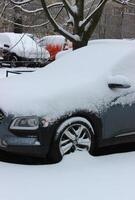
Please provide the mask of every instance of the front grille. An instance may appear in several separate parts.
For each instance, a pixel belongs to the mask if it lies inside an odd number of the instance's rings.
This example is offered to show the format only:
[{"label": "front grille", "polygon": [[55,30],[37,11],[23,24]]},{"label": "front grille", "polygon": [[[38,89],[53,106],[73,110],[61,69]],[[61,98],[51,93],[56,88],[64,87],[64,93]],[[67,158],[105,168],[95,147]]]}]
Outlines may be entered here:
[{"label": "front grille", "polygon": [[1,123],[4,118],[4,114],[1,110],[0,113],[0,125]]}]

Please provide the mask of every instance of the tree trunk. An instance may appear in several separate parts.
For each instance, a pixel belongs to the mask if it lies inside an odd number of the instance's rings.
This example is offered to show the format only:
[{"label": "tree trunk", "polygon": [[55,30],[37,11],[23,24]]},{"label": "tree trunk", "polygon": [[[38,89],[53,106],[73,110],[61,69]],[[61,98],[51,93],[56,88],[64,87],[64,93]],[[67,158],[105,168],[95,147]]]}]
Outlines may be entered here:
[{"label": "tree trunk", "polygon": [[[14,11],[14,24],[15,22],[14,27],[14,32],[17,33],[22,33],[23,31],[23,27],[21,26],[22,24],[22,13],[19,8],[15,8]],[[18,0],[18,2],[21,2],[23,0]]]},{"label": "tree trunk", "polygon": [[82,42],[77,42],[73,43],[73,50],[74,50],[87,46],[88,42],[89,41],[80,41]]},{"label": "tree trunk", "polygon": [[[14,18],[14,23],[15,21],[14,28],[14,33],[22,33],[23,31],[23,30],[22,26],[19,26],[22,24],[22,18]],[[21,24],[19,25],[17,24]]]}]

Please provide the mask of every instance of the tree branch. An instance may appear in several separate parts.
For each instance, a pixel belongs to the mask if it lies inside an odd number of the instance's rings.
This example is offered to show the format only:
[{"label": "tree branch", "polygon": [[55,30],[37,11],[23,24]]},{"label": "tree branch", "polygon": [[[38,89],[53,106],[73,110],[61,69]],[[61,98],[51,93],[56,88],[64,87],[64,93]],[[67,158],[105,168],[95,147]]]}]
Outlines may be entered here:
[{"label": "tree branch", "polygon": [[99,12],[100,8],[102,8],[108,0],[101,0],[100,2],[93,12],[85,19],[83,23],[82,23],[80,28],[82,29],[89,23],[91,19],[95,17],[95,15]]},{"label": "tree branch", "polygon": [[112,0],[115,2],[122,5],[128,5],[128,0],[127,1],[121,0]]},{"label": "tree branch", "polygon": [[64,5],[66,9],[71,15],[71,16],[75,17],[76,14],[69,3],[68,0],[62,0]]},{"label": "tree branch", "polygon": [[41,0],[42,6],[48,18],[52,25],[55,29],[55,30],[64,36],[68,39],[73,42],[77,42],[75,41],[79,40],[79,37],[75,36],[77,35],[73,35],[64,29],[56,23],[56,22],[50,13],[47,7],[45,0]]},{"label": "tree branch", "polygon": [[3,14],[10,3],[6,3],[8,4],[5,4],[0,15],[1,18]]},{"label": "tree branch", "polygon": [[[98,23],[102,13],[104,7],[106,2],[108,1],[106,0],[104,0],[102,4],[103,5],[97,8],[99,9],[94,9],[97,11],[95,12],[91,15],[91,20],[90,18],[89,25],[88,23],[85,27],[85,30],[83,36],[83,40],[88,39],[86,38],[90,38],[90,37],[94,31]],[[99,4],[101,5],[100,2]]]},{"label": "tree branch", "polygon": [[29,3],[30,3],[35,0],[24,0],[21,2],[17,2],[13,0],[10,0],[11,3],[15,5],[23,5]]},{"label": "tree branch", "polygon": [[[21,11],[25,13],[32,14],[44,11],[44,9],[42,8],[37,9],[33,10],[30,10],[26,9],[19,5],[16,5],[11,8],[9,9],[13,9],[17,8],[21,10]],[[49,9],[54,8],[52,7],[62,6],[62,9],[64,7],[63,3],[59,2],[58,3],[52,4],[46,7]]]},{"label": "tree branch", "polygon": [[45,26],[50,23],[49,21],[45,23],[34,25],[31,26],[29,25],[20,24],[6,18],[2,17],[1,18],[1,19],[10,23],[21,27],[30,28],[36,28],[40,27]]},{"label": "tree branch", "polygon": [[95,2],[95,0],[92,0],[94,1],[90,1],[92,2],[90,8],[89,7],[88,12],[86,18],[89,16],[92,10],[92,8]]},{"label": "tree branch", "polygon": [[[20,24],[6,18],[2,17],[2,16],[1,14],[0,18],[8,22],[21,27],[30,28],[35,28],[45,26],[49,24],[51,22],[49,21],[48,21],[44,23],[39,24],[30,26],[31,25],[26,25]],[[58,19],[57,18],[62,10],[63,8],[64,7],[60,8],[60,9],[54,18],[54,19]],[[48,7],[49,7],[49,6],[48,5]]]}]

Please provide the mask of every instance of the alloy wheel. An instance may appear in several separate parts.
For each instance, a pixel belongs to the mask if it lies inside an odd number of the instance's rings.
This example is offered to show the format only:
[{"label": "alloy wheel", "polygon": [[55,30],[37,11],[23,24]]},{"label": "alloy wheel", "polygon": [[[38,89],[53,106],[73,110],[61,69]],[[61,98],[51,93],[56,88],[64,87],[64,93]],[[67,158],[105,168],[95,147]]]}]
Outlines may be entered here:
[{"label": "alloy wheel", "polygon": [[85,125],[79,124],[73,124],[71,125],[65,129],[61,137],[59,145],[60,152],[62,156],[62,157],[66,154],[77,151],[89,151],[90,149],[91,144],[91,140],[90,133],[88,129]]},{"label": "alloy wheel", "polygon": [[13,56],[10,63],[11,68],[16,67],[17,57],[15,56]]}]

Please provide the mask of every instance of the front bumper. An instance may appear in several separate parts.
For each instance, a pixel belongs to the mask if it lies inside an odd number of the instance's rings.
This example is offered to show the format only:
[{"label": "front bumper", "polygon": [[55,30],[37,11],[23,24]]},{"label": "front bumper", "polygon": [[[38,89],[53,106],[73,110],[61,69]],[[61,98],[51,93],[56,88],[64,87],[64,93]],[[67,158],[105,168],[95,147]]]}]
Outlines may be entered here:
[{"label": "front bumper", "polygon": [[13,119],[9,116],[10,117],[6,117],[1,121],[0,126],[0,149],[5,151],[17,154],[21,154],[25,156],[41,157],[42,158],[46,157],[47,154],[49,150],[49,142],[48,135],[50,134],[44,134],[45,137],[42,137],[42,134],[46,132],[45,129],[42,129],[37,131],[37,137],[26,137],[18,136],[14,134],[9,130],[9,126],[12,120]]}]

